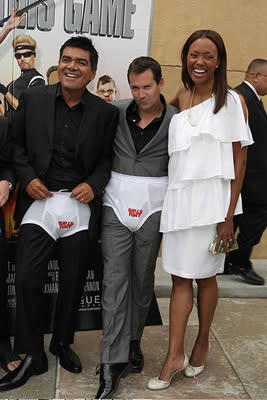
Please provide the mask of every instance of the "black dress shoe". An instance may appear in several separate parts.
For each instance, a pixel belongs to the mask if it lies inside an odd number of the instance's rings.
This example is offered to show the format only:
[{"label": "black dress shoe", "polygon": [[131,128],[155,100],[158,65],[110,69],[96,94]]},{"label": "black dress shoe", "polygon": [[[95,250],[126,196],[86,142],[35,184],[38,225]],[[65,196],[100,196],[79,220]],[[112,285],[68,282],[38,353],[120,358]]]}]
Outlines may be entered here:
[{"label": "black dress shoe", "polygon": [[255,272],[252,267],[247,268],[239,266],[233,265],[233,270],[236,275],[239,275],[247,282],[254,285],[264,285],[265,281],[262,277]]},{"label": "black dress shoe", "polygon": [[51,343],[50,341],[49,351],[53,354],[59,357],[60,365],[65,369],[70,372],[75,373],[80,373],[82,370],[82,365],[78,356],[70,347],[69,345],[65,345],[59,342],[52,338]]},{"label": "black dress shoe", "polygon": [[20,356],[15,353],[12,349],[11,347],[5,351],[1,351],[0,354],[0,366],[7,372],[11,372],[7,367],[9,363],[13,361],[17,361],[21,360]]},{"label": "black dress shoe", "polygon": [[96,372],[99,374],[100,372],[100,385],[97,393],[94,399],[110,399],[116,391],[118,387],[121,378],[126,377],[131,370],[131,367],[129,363],[104,363],[100,365],[100,370]]},{"label": "black dress shoe", "polygon": [[[235,274],[234,271],[232,264],[228,262],[225,262],[224,269],[223,273],[221,274],[228,275],[233,275]],[[218,275],[220,275],[219,273]]]},{"label": "black dress shoe", "polygon": [[131,372],[135,373],[139,373],[142,371],[144,364],[144,357],[140,347],[140,341],[138,340],[132,340],[130,343],[129,357],[129,361],[131,365],[132,369]]},{"label": "black dress shoe", "polygon": [[14,389],[19,387],[25,384],[30,377],[34,375],[39,375],[47,372],[48,368],[48,363],[47,358],[45,352],[37,355],[27,355],[25,359],[21,363],[14,371],[10,372],[1,379],[0,380],[0,391],[5,391]]}]

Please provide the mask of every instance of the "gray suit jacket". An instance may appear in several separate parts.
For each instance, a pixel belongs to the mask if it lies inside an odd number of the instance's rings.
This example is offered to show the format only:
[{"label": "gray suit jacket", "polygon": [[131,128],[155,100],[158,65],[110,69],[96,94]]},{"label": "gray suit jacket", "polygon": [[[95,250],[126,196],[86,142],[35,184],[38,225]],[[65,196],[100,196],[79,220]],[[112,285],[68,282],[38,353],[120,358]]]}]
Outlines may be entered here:
[{"label": "gray suit jacket", "polygon": [[115,137],[113,148],[113,155],[112,170],[119,173],[128,175],[154,177],[168,176],[168,129],[170,121],[173,115],[177,113],[178,109],[166,103],[166,110],[164,118],[158,131],[148,144],[137,154],[135,147],[127,121],[126,116],[126,110],[133,99],[128,99],[113,103],[119,110],[119,121]]}]

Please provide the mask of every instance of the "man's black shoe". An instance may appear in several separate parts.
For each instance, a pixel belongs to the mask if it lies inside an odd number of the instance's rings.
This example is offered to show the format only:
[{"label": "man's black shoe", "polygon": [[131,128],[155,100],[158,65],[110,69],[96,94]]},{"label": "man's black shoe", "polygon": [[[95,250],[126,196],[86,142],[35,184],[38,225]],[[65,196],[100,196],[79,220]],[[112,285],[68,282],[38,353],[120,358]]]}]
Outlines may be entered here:
[{"label": "man's black shoe", "polygon": [[78,356],[70,347],[69,345],[65,345],[57,341],[53,338],[52,339],[50,343],[49,350],[52,354],[53,354],[59,357],[59,361],[61,366],[68,371],[74,373],[80,373],[82,370],[82,365]]},{"label": "man's black shoe", "polygon": [[233,267],[231,263],[225,263],[223,274],[226,275],[234,275],[235,273],[233,269]]},{"label": "man's black shoe", "polygon": [[7,350],[3,351],[0,352],[0,366],[7,372],[12,372],[7,368],[8,364],[13,361],[17,361],[21,360],[20,356],[15,353],[10,346]]},{"label": "man's black shoe", "polygon": [[234,274],[239,275],[247,282],[254,285],[264,285],[265,282],[263,278],[254,271],[252,267],[248,268],[243,267],[239,266],[233,265]]},{"label": "man's black shoe", "polygon": [[94,399],[108,399],[112,398],[118,387],[121,378],[126,377],[131,370],[131,367],[129,363],[103,363],[100,367],[96,374],[100,374],[100,385],[97,393]]},{"label": "man's black shoe", "polygon": [[131,372],[135,373],[139,373],[142,371],[144,364],[144,357],[140,347],[140,341],[138,340],[132,340],[130,343],[129,357],[129,361],[131,365],[132,369]]},{"label": "man's black shoe", "polygon": [[27,355],[25,359],[21,363],[14,371],[10,372],[1,379],[0,380],[0,391],[5,391],[14,389],[19,387],[25,384],[30,377],[34,375],[39,375],[47,372],[48,368],[48,363],[47,358],[44,352],[37,355]]}]

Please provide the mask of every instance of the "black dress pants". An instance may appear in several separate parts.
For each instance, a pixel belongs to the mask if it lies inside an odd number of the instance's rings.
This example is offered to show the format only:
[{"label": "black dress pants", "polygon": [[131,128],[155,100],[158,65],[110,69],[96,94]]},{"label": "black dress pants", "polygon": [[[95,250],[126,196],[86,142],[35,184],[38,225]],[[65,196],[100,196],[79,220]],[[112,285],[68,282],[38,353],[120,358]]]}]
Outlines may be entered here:
[{"label": "black dress pants", "polygon": [[229,253],[228,260],[226,260],[234,265],[243,267],[248,269],[252,268],[249,260],[253,248],[260,240],[262,235],[266,228],[267,224],[267,205],[262,205],[250,204],[244,201],[243,202],[243,214],[235,216],[234,221],[234,225],[235,231],[239,226],[239,233],[237,239],[239,249],[235,251]]},{"label": "black dress pants", "polygon": [[15,345],[15,352],[33,354],[40,353],[43,349],[43,342],[44,322],[43,313],[44,297],[42,290],[47,273],[47,268],[48,262],[56,248],[59,265],[59,289],[54,320],[53,334],[55,338],[65,344],[69,344],[73,342],[78,309],[88,268],[89,260],[89,244],[88,231],[81,231],[73,235],[60,239],[56,241],[50,236],[40,227],[34,224],[25,224],[21,226],[17,245],[16,266],[16,291],[17,299]]},{"label": "black dress pants", "polygon": [[7,287],[6,283],[7,271],[7,254],[5,233],[5,229],[3,217],[1,208],[0,210],[0,319],[1,323],[0,334],[0,352],[7,351],[10,347],[9,335],[8,328],[7,303]]}]

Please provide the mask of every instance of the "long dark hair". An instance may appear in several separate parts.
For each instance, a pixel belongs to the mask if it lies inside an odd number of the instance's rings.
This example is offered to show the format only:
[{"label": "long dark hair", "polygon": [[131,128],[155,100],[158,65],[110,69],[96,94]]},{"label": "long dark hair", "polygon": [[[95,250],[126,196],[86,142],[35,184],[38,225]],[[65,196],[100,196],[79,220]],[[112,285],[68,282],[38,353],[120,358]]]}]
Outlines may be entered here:
[{"label": "long dark hair", "polygon": [[211,40],[216,46],[218,52],[218,56],[220,60],[219,66],[216,69],[214,75],[214,83],[213,92],[215,96],[215,104],[214,115],[226,104],[227,92],[230,87],[227,83],[226,71],[227,57],[224,43],[222,37],[216,32],[212,30],[198,30],[193,33],[190,36],[186,41],[184,45],[181,53],[182,67],[182,80],[186,88],[192,91],[194,87],[194,83],[191,78],[188,72],[187,67],[187,57],[189,48],[194,41],[201,38],[207,38]]}]

